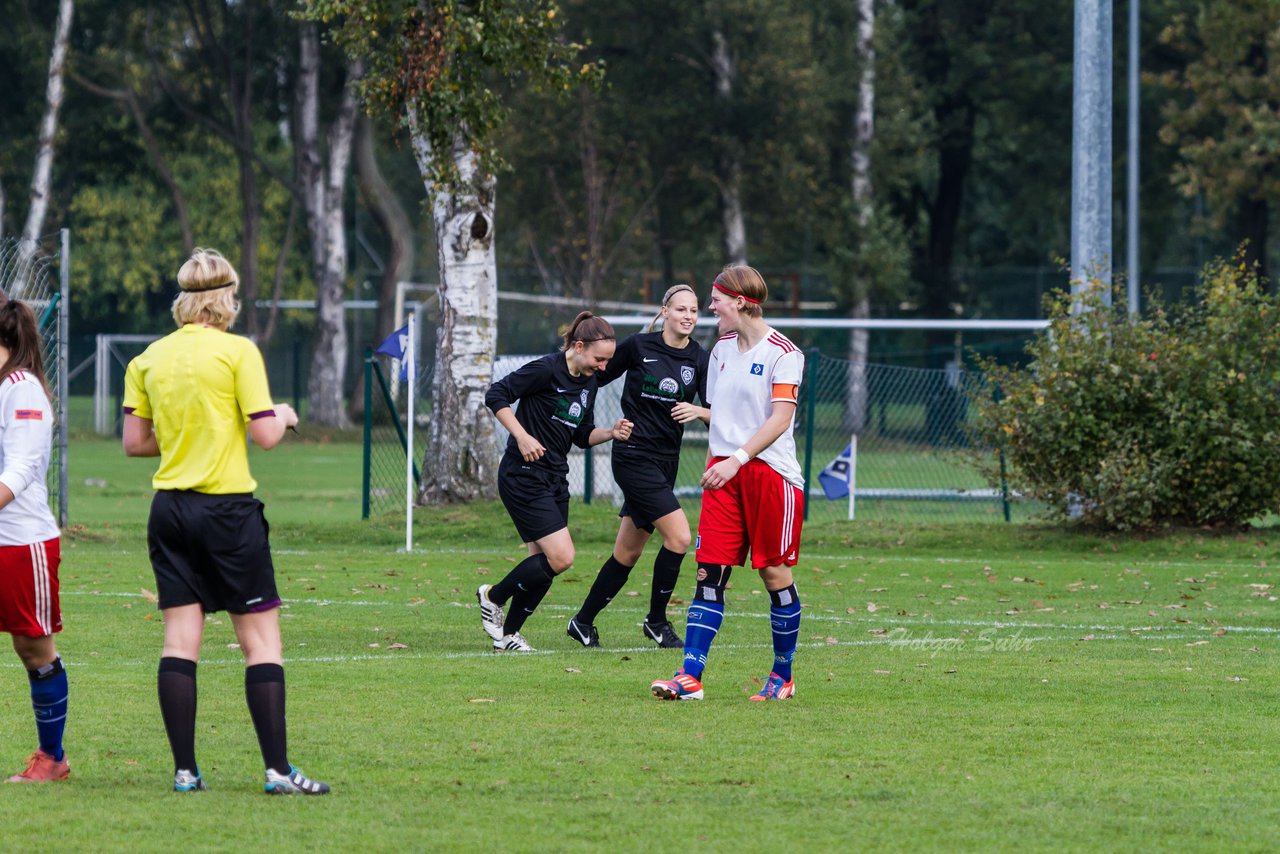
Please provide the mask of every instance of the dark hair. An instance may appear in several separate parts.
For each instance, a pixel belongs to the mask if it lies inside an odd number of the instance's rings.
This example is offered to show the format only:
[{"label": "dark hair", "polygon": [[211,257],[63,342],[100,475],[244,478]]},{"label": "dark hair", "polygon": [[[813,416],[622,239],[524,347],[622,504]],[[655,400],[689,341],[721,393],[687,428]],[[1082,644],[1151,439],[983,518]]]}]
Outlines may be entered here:
[{"label": "dark hair", "polygon": [[45,375],[43,361],[43,347],[35,314],[25,302],[4,298],[0,305],[0,344],[9,350],[9,358],[0,368],[0,383],[16,371],[22,370],[34,375],[40,382],[46,394],[52,400]]},{"label": "dark hair", "polygon": [[604,319],[595,315],[589,311],[581,311],[563,334],[564,343],[562,350],[569,350],[575,342],[582,342],[586,344],[604,340],[615,341],[616,337],[613,327]]}]

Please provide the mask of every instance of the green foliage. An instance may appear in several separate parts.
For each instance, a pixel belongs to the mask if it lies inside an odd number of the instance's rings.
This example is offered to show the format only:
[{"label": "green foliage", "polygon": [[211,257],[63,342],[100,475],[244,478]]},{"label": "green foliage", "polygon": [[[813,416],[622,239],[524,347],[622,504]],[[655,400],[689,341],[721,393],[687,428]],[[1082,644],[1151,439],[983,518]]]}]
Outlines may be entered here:
[{"label": "green foliage", "polygon": [[[1202,275],[1197,304],[1174,311],[1157,308],[1148,319],[1130,321],[1117,298],[1114,309],[1103,304],[1101,287],[1093,287],[1075,307],[1067,294],[1049,301],[1050,330],[1027,347],[1031,361],[1025,368],[983,364],[997,394],[975,396],[979,435],[988,447],[1002,447],[1010,465],[1009,487],[1048,505],[1050,514],[1061,519],[1078,512],[1083,523],[1110,529],[1144,529],[1172,525],[1242,526],[1263,514],[1280,511],[1280,376],[1280,300],[1265,293],[1264,283],[1240,258],[1208,264]],[[997,465],[989,459],[984,462],[992,483],[998,482]]]},{"label": "green foliage", "polygon": [[[458,134],[464,135],[490,172],[502,164],[493,136],[509,114],[503,100],[503,88],[515,79],[528,79],[536,88],[565,92],[580,82],[597,81],[604,70],[601,65],[575,63],[581,45],[560,39],[559,8],[553,0],[448,0],[427,4],[387,0],[305,0],[303,16],[335,26],[332,37],[352,55],[363,58],[368,69],[360,87],[363,100],[372,107],[401,117],[408,110],[417,115],[417,127],[435,151],[451,151]],[[435,182],[452,183],[457,173],[451,157],[437,157],[432,159],[436,174],[426,177]]]}]

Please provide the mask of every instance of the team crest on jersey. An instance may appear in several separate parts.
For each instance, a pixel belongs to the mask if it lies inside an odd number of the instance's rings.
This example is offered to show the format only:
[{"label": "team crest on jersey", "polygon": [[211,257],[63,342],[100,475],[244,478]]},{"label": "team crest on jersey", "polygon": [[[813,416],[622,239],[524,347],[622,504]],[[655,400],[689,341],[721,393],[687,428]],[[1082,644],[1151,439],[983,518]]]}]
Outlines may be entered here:
[{"label": "team crest on jersey", "polygon": [[580,404],[583,409],[587,408],[589,395],[587,390],[583,389],[580,394]]},{"label": "team crest on jersey", "polygon": [[660,390],[665,393],[673,396],[678,394],[680,390],[679,387],[674,379],[668,377],[661,380],[658,385]]},{"label": "team crest on jersey", "polygon": [[580,419],[583,407],[576,403],[570,405],[568,412],[571,419]]},{"label": "team crest on jersey", "polygon": [[682,383],[687,386],[693,383],[695,374],[693,366],[681,366],[680,373]]},{"label": "team crest on jersey", "polygon": [[764,370],[764,365],[761,363],[753,363],[751,367],[750,374],[758,376],[763,376]]}]

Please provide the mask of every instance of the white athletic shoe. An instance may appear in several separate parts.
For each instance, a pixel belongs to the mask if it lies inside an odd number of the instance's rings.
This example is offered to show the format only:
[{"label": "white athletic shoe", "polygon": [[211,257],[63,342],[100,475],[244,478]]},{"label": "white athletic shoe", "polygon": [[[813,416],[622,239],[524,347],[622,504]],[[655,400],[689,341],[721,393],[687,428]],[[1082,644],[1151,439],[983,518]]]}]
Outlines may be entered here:
[{"label": "white athletic shoe", "polygon": [[488,596],[489,591],[493,585],[481,584],[477,590],[476,595],[480,608],[481,614],[482,628],[495,643],[502,640],[504,636],[503,626],[504,622],[504,613],[502,608],[491,601]]},{"label": "white athletic shoe", "polygon": [[268,794],[290,794],[321,795],[329,793],[330,789],[328,784],[310,779],[295,767],[291,765],[289,774],[285,775],[280,774],[272,769],[266,769],[264,791]]},{"label": "white athletic shoe", "polygon": [[502,638],[494,640],[493,646],[494,652],[534,652],[535,650],[520,633],[513,633],[503,636]]}]

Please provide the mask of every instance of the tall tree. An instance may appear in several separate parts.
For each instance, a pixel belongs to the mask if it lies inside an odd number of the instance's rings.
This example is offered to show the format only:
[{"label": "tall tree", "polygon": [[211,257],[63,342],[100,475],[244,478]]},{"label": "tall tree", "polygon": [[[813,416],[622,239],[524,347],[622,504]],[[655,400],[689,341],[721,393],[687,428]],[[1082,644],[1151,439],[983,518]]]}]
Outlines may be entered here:
[{"label": "tall tree", "polygon": [[[51,49],[46,85],[45,110],[40,126],[34,169],[31,181],[30,198],[26,221],[21,235],[24,257],[33,254],[36,244],[43,232],[51,194],[52,170],[59,113],[63,99],[67,51],[74,9],[73,0],[60,0]],[[25,279],[20,277],[15,279],[13,297],[21,297],[21,286]]]},{"label": "tall tree", "polygon": [[327,146],[321,148],[321,57],[319,24],[308,20],[299,27],[300,58],[297,88],[296,151],[298,176],[304,202],[317,295],[312,364],[308,382],[309,420],[336,428],[350,426],[345,405],[345,373],[348,349],[344,314],[347,277],[347,253],[344,200],[358,109],[356,86],[363,71],[363,59],[348,59],[340,103],[326,136]]},{"label": "tall tree", "polygon": [[431,432],[420,499],[436,504],[493,496],[496,488],[493,472],[497,457],[492,419],[482,402],[491,378],[496,342],[497,290],[494,246],[497,169],[500,165],[495,136],[507,112],[500,93],[516,79],[529,78],[533,84],[566,91],[579,79],[592,77],[594,68],[572,64],[580,46],[560,39],[559,8],[549,0],[488,0],[406,4],[389,0],[309,0],[306,15],[338,25],[338,38],[352,56],[366,60],[370,69],[361,91],[372,104],[404,117],[432,207],[438,248],[440,320],[437,330]]},{"label": "tall tree", "polygon": [[1236,241],[1247,241],[1246,258],[1267,276],[1272,207],[1280,198],[1280,25],[1280,3],[1275,0],[1200,0],[1194,11],[1179,13],[1161,35],[1161,43],[1181,54],[1186,64],[1159,77],[1169,92],[1159,139],[1177,149],[1180,158],[1171,180],[1188,197],[1204,196],[1213,226],[1231,233]]}]

